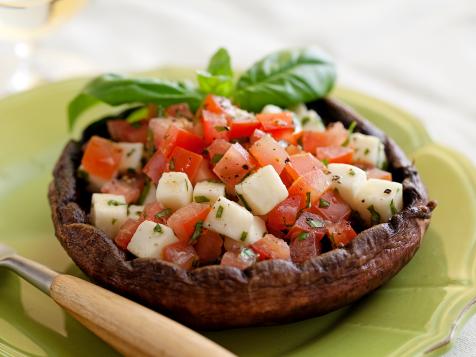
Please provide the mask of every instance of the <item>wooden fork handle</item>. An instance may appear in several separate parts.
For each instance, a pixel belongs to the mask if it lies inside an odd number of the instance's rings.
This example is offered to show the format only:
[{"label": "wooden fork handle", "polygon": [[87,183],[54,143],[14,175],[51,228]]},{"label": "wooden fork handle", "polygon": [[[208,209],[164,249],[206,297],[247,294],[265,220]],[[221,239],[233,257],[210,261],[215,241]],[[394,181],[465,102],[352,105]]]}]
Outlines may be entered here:
[{"label": "wooden fork handle", "polygon": [[235,356],[233,354],[217,344],[192,330],[166,317],[129,300],[86,281],[69,275],[59,275],[53,280],[50,290],[51,297],[86,327],[118,351],[126,356]]}]

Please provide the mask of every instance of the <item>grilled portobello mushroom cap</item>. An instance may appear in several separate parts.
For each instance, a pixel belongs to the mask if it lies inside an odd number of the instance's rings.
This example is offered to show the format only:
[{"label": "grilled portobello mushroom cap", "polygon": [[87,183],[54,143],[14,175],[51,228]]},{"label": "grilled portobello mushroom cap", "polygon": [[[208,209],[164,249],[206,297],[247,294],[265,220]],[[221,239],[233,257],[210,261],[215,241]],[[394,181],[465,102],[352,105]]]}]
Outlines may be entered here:
[{"label": "grilled portobello mushroom cap", "polygon": [[379,137],[384,143],[390,170],[395,180],[403,183],[404,209],[385,223],[379,224],[363,231],[346,246],[332,250],[300,264],[281,260],[270,260],[262,261],[243,271],[229,266],[211,265],[187,271],[171,263],[155,259],[131,258],[100,230],[90,224],[88,217],[90,195],[77,178],[76,174],[82,155],[81,147],[93,134],[108,136],[104,120],[94,123],[85,130],[81,141],[69,141],[56,164],[48,193],[56,236],[69,255],[85,274],[101,285],[170,316],[181,322],[193,327],[203,329],[217,329],[282,323],[321,315],[350,304],[382,285],[400,271],[414,255],[430,222],[431,214],[436,204],[428,199],[426,190],[416,169],[392,139],[344,105],[333,99],[322,99],[308,104],[309,108],[316,110],[326,122],[340,121],[346,126],[355,121],[357,131]]}]

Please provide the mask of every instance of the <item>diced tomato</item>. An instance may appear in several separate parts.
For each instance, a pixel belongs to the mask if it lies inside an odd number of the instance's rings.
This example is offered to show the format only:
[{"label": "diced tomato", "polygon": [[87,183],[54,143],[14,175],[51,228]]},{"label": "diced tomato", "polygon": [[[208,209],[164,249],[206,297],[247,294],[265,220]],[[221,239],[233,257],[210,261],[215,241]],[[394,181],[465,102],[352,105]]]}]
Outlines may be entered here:
[{"label": "diced tomato", "polygon": [[202,162],[203,160],[203,156],[190,151],[177,146],[173,150],[170,156],[168,164],[167,171],[183,172],[186,173],[190,180],[194,183]]},{"label": "diced tomato", "polygon": [[180,103],[178,104],[174,104],[167,107],[164,112],[167,117],[186,118],[192,120],[194,116],[190,109],[189,105],[186,103]]},{"label": "diced tomato", "polygon": [[253,265],[256,261],[256,256],[252,250],[248,249],[244,249],[240,252],[235,252],[229,251],[224,253],[220,264],[224,266],[231,266],[243,270]]},{"label": "diced tomato", "polygon": [[290,260],[290,249],[288,244],[282,239],[278,238],[271,234],[266,234],[265,236],[251,245],[251,247],[258,255],[259,260],[275,259],[279,259]]},{"label": "diced tomato", "polygon": [[289,187],[288,191],[290,195],[300,195],[304,204],[303,208],[307,205],[309,206],[315,204],[319,199],[324,192],[328,189],[330,185],[330,181],[327,175],[321,170],[317,169],[309,172],[301,176]]},{"label": "diced tomato", "polygon": [[182,241],[188,242],[192,236],[196,228],[196,224],[201,221],[204,221],[208,214],[211,209],[210,205],[198,203],[193,202],[180,208],[176,211],[169,217],[167,221],[167,225],[174,231],[176,236]]},{"label": "diced tomato", "polygon": [[139,198],[142,191],[144,187],[144,178],[141,176],[131,176],[127,175],[122,177],[119,179],[114,178],[106,183],[101,187],[101,192],[119,195],[124,195],[127,205],[136,202]]},{"label": "diced tomato", "polygon": [[[290,196],[280,203],[268,214],[267,221],[267,226],[270,231],[274,234],[279,235],[286,235],[289,229],[293,226],[296,221],[297,216],[301,207],[301,196]],[[278,234],[277,232],[282,233]]]},{"label": "diced tomato", "polygon": [[166,246],[163,251],[163,256],[165,261],[171,262],[181,267],[186,270],[191,270],[195,262],[198,258],[197,254],[194,247],[185,242],[177,242]]},{"label": "diced tomato", "polygon": [[260,125],[260,123],[255,117],[250,115],[249,117],[237,118],[229,120],[229,125],[230,129],[229,138],[232,139],[249,138]]},{"label": "diced tomato", "polygon": [[146,220],[153,221],[157,223],[165,224],[168,218],[173,212],[169,209],[165,208],[161,203],[157,202],[152,202],[145,205],[142,215],[141,219]]},{"label": "diced tomato", "polygon": [[312,211],[323,217],[327,220],[335,223],[343,220],[347,220],[350,216],[352,212],[351,208],[340,196],[337,192],[333,191],[326,191],[320,198],[312,207]]},{"label": "diced tomato", "polygon": [[288,145],[285,150],[287,151],[290,156],[300,154],[305,153],[299,146],[291,144],[292,145]]},{"label": "diced tomato", "polygon": [[199,258],[200,262],[204,263],[208,263],[215,262],[220,256],[222,252],[223,240],[218,234],[212,231],[208,230],[204,230],[197,242],[194,246]]},{"label": "diced tomato", "polygon": [[262,138],[267,135],[265,132],[259,129],[255,129],[251,136],[250,137],[250,144],[252,144],[252,145],[256,142]]},{"label": "diced tomato", "polygon": [[226,151],[230,148],[232,144],[222,139],[215,139],[212,143],[206,150],[208,153],[211,162],[213,166],[214,165],[223,157]]},{"label": "diced tomato", "polygon": [[143,168],[143,172],[156,184],[162,175],[166,168],[167,164],[167,160],[163,153],[159,151],[156,151]]},{"label": "diced tomato", "polygon": [[316,147],[316,155],[318,159],[323,161],[325,160],[329,163],[340,163],[351,164],[353,159],[353,152],[354,152],[353,148],[348,147],[336,146],[331,146],[327,147]]},{"label": "diced tomato", "polygon": [[216,181],[219,179],[218,178],[212,171],[209,167],[208,159],[204,158],[203,158],[195,178],[195,182],[208,181]]},{"label": "diced tomato", "polygon": [[225,236],[223,241],[224,243],[223,245],[226,251],[230,251],[232,252],[239,253],[244,247],[244,243]]},{"label": "diced tomato", "polygon": [[392,181],[392,175],[390,172],[376,168],[372,168],[368,170],[367,171],[367,176],[369,179],[372,178],[385,180]]},{"label": "diced tomato", "polygon": [[200,120],[202,124],[203,128],[203,133],[204,141],[206,145],[210,145],[215,139],[222,139],[228,141],[230,140],[230,136],[228,122],[224,114],[217,114],[204,110]]},{"label": "diced tomato", "polygon": [[326,233],[326,223],[323,218],[318,215],[311,212],[304,211],[298,218],[293,226],[290,230],[288,236],[291,240],[300,238],[302,239],[308,236],[306,233],[312,233],[316,235],[320,239],[322,239]]},{"label": "diced tomato", "polygon": [[227,116],[233,116],[234,112],[234,108],[231,102],[228,98],[210,94],[204,99],[203,109],[212,113],[219,114],[223,114]]},{"label": "diced tomato", "polygon": [[313,257],[321,254],[322,250],[322,245],[321,241],[322,237],[316,232],[310,232],[310,233],[301,237],[293,239],[290,244],[290,248],[291,260],[296,263],[303,263]]},{"label": "diced tomato", "polygon": [[231,192],[234,192],[234,186],[243,180],[243,179],[255,166],[249,153],[239,143],[235,143],[228,149],[218,163],[214,166],[213,172],[227,185],[227,189]]},{"label": "diced tomato", "polygon": [[123,223],[114,239],[115,242],[118,247],[124,250],[126,250],[129,243],[137,229],[139,225],[143,222],[143,219],[128,219]]},{"label": "diced tomato", "polygon": [[289,161],[286,165],[284,169],[290,180],[293,181],[305,174],[312,171],[324,168],[324,165],[312,155],[308,153],[299,154],[290,156]]},{"label": "diced tomato", "polygon": [[291,112],[282,112],[280,113],[261,113],[256,115],[256,117],[261,124],[264,131],[269,132],[277,131],[285,129],[290,129],[294,130],[293,116]]},{"label": "diced tomato", "polygon": [[114,120],[108,120],[106,124],[110,135],[113,140],[123,142],[140,142],[146,144],[147,138],[149,124],[148,120],[142,120],[138,122],[132,124],[125,120],[120,119]]},{"label": "diced tomato", "polygon": [[92,175],[99,177],[106,180],[112,179],[117,173],[122,155],[122,150],[118,145],[111,141],[94,135],[87,143],[82,159],[81,164],[85,171]]},{"label": "diced tomato", "polygon": [[187,131],[193,131],[193,123],[187,119],[183,118],[176,118],[170,117],[168,118],[159,118],[151,119],[149,123],[149,127],[152,132],[155,146],[157,148],[159,148],[165,136],[171,125],[175,125],[177,127]]},{"label": "diced tomato", "polygon": [[323,132],[309,131],[303,131],[302,141],[304,150],[308,152],[316,152],[316,147],[335,146],[340,146],[344,143],[348,136],[348,132],[340,121],[327,126],[329,127]]},{"label": "diced tomato", "polygon": [[265,136],[259,140],[254,143],[250,148],[250,152],[257,161],[260,166],[272,165],[279,175],[281,173],[284,167],[289,160],[289,156],[285,150],[285,149],[280,146],[278,142],[269,136]]},{"label": "diced tomato", "polygon": [[198,136],[173,124],[168,129],[163,141],[161,142],[160,149],[167,158],[171,153],[176,146],[181,147],[190,151],[200,154],[202,154],[204,148],[204,144],[202,139]]},{"label": "diced tomato", "polygon": [[294,133],[294,129],[285,129],[281,130],[277,130],[269,132],[269,133],[275,140],[280,141],[284,141],[288,143],[289,144],[293,144],[293,145],[297,143],[296,139],[296,135]]},{"label": "diced tomato", "polygon": [[328,225],[327,230],[329,237],[334,248],[335,248],[341,245],[345,245],[357,236],[357,234],[351,226],[348,221],[341,221],[341,222]]}]

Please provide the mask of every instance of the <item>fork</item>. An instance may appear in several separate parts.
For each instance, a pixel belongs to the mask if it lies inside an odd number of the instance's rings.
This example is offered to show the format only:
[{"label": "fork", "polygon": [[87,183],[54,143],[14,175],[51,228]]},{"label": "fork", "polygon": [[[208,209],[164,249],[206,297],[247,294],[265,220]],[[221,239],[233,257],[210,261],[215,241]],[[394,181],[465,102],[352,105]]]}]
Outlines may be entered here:
[{"label": "fork", "polygon": [[127,356],[236,356],[217,344],[192,330],[166,317],[118,295],[79,278],[55,272],[45,266],[16,254],[14,250],[0,243],[0,266],[8,269],[14,272],[48,295],[82,324],[119,352]]}]

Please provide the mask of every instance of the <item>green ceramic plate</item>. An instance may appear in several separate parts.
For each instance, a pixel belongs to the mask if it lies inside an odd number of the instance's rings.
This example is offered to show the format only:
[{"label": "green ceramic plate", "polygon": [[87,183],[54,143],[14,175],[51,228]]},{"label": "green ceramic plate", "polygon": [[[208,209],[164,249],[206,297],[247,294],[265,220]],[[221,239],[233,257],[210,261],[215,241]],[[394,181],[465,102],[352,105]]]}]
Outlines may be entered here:
[{"label": "green ceramic plate", "polygon": [[[348,103],[394,138],[415,162],[432,196],[439,204],[421,248],[413,260],[390,282],[369,296],[350,306],[325,316],[292,324],[262,328],[251,328],[209,333],[205,334],[241,356],[274,356],[286,354],[295,356],[378,355],[411,355],[423,353],[447,341],[456,321],[463,321],[470,313],[470,301],[476,294],[476,220],[476,169],[458,153],[433,143],[419,122],[406,113],[375,99],[353,91],[339,89],[333,94]],[[80,79],[51,84],[0,101],[0,239],[16,248],[20,253],[60,271],[82,276],[55,239],[46,195],[51,169],[67,138],[65,106],[85,82]],[[113,356],[114,352],[65,313],[41,293],[11,274],[0,270],[0,356],[79,356],[84,355]],[[154,73],[169,77],[182,76],[188,72],[169,69]],[[91,116],[101,113],[99,108]],[[442,353],[441,348],[432,353]]]}]

